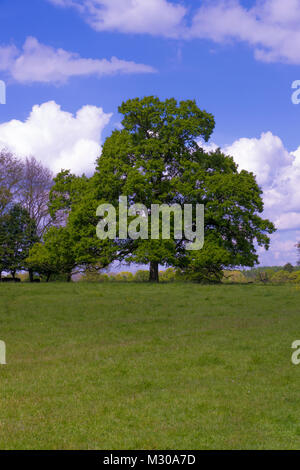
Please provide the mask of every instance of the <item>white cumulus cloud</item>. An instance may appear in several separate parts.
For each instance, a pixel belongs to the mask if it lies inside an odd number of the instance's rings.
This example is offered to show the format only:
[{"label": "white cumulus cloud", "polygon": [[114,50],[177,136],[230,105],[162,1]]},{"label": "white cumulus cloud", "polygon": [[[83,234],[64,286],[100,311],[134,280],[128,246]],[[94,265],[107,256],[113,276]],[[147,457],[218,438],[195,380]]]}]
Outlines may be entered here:
[{"label": "white cumulus cloud", "polygon": [[[300,229],[300,217],[295,217],[295,213],[300,213],[300,147],[294,152],[289,152],[285,147],[281,139],[270,132],[260,134],[262,135],[258,138],[242,138],[223,148],[222,151],[226,154],[232,156],[238,165],[240,171],[243,169],[254,173],[258,183],[263,190],[265,208],[265,212],[276,224],[278,228],[283,230],[296,228]],[[206,150],[215,149],[216,145],[212,143]],[[290,225],[287,224],[288,218],[287,214],[289,214],[290,220]]]},{"label": "white cumulus cloud", "polygon": [[[285,147],[281,139],[270,132],[265,132],[258,138],[242,138],[223,148],[224,153],[232,156],[239,167],[239,171],[243,169],[254,173],[258,183],[263,191],[264,209],[264,215],[274,223],[279,232],[271,236],[271,248],[267,254],[260,250],[260,258],[263,263],[274,264],[274,260],[281,263],[289,261],[295,262],[297,256],[295,245],[300,238],[300,146],[295,152],[289,152]],[[215,150],[217,146],[213,143],[204,147],[206,151]]]},{"label": "white cumulus cloud", "polygon": [[270,186],[278,176],[282,169],[292,164],[293,160],[292,156],[285,148],[281,139],[270,132],[263,133],[259,139],[255,138],[242,138],[236,141],[231,145],[224,148],[225,153],[233,156],[240,168],[253,172],[257,177],[258,183],[263,186]]},{"label": "white cumulus cloud", "polygon": [[99,59],[81,58],[78,54],[60,49],[56,49],[40,43],[35,37],[28,37],[25,42],[21,52],[14,45],[6,46],[0,46],[0,70],[7,72],[15,81],[22,83],[40,82],[45,83],[51,82],[64,83],[72,76],[87,76],[94,75],[100,77],[106,75],[142,73],[152,73],[156,71],[150,66],[120,59],[113,57],[109,60],[105,59]]},{"label": "white cumulus cloud", "polygon": [[56,173],[63,169],[70,169],[77,174],[89,174],[93,172],[95,160],[101,154],[101,135],[104,128],[109,122],[111,114],[105,114],[102,108],[88,105],[79,109],[75,115],[62,110],[60,106],[53,101],[33,106],[31,113],[25,121],[13,120],[0,125],[0,148],[6,148],[21,157],[33,155],[46,166]]}]

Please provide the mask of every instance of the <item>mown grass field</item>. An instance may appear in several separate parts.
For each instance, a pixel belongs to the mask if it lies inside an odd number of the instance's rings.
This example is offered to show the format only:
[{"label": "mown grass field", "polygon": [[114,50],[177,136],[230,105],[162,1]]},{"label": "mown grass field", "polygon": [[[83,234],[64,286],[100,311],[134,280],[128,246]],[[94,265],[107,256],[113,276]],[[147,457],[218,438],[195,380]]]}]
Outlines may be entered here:
[{"label": "mown grass field", "polygon": [[300,449],[300,366],[291,364],[292,342],[300,337],[300,291],[291,286],[203,286],[192,284],[165,284],[157,285],[120,283],[102,284],[52,284],[0,285],[0,339],[6,341],[8,365],[0,367],[0,449]]}]

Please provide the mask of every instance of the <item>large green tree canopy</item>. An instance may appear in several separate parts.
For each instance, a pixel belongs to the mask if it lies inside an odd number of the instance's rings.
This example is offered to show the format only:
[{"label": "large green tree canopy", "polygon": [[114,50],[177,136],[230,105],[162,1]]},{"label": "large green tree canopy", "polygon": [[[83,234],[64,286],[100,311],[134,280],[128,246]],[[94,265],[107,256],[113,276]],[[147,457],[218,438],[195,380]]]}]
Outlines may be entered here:
[{"label": "large green tree canopy", "polygon": [[[124,117],[122,121],[123,129],[114,131],[105,141],[102,153],[98,160],[95,174],[89,181],[79,182],[67,173],[60,175],[52,193],[52,205],[56,210],[64,208],[69,211],[69,221],[77,235],[81,247],[87,247],[92,252],[101,252],[101,241],[96,239],[95,208],[102,203],[112,203],[117,209],[120,195],[127,196],[130,205],[140,203],[146,206],[151,216],[151,204],[203,204],[205,208],[205,242],[202,250],[187,251],[187,239],[153,240],[121,240],[117,239],[106,243],[104,252],[110,254],[111,258],[140,263],[150,263],[150,280],[158,280],[158,264],[180,267],[197,278],[215,278],[225,266],[253,266],[257,261],[256,244],[269,248],[269,236],[275,229],[272,223],[260,216],[263,210],[262,192],[253,174],[246,171],[239,171],[232,158],[223,154],[220,150],[206,153],[200,144],[209,140],[215,125],[213,116],[197,106],[196,102],[190,100],[178,102],[174,99],[160,100],[155,96],[128,100],[119,107],[119,111]],[[194,214],[193,226],[196,222]]]}]

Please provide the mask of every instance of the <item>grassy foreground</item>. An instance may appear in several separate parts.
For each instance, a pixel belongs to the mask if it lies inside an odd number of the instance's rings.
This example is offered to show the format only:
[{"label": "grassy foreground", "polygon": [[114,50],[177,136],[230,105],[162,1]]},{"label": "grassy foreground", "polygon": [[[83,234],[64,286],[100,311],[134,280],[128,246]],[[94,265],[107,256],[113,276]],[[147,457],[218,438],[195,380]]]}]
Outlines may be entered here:
[{"label": "grassy foreground", "polygon": [[300,337],[300,291],[291,286],[202,286],[191,284],[80,284],[0,285],[0,339],[6,341],[8,365],[0,367],[0,449],[284,449],[300,449],[300,367],[291,364],[292,342]]}]

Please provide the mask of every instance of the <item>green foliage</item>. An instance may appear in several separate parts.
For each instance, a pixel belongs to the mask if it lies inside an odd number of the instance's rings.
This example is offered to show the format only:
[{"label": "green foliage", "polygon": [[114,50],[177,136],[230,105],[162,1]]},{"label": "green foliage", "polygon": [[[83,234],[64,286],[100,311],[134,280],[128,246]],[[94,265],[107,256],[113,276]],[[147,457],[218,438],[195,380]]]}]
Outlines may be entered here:
[{"label": "green foliage", "polygon": [[86,270],[82,275],[79,280],[81,282],[106,282],[110,281],[110,278],[108,274],[102,273],[97,270],[92,269],[90,270]]},{"label": "green foliage", "polygon": [[98,188],[98,199],[113,203],[117,206],[119,195],[129,195],[131,203],[143,203],[148,209],[153,204],[205,204],[205,252],[187,252],[186,247],[187,240],[148,240],[128,241],[122,258],[131,262],[164,264],[185,269],[191,278],[199,280],[220,281],[223,267],[239,265],[252,266],[258,261],[254,243],[269,248],[269,236],[275,229],[272,223],[258,216],[263,210],[262,193],[253,175],[245,171],[239,172],[232,158],[224,155],[218,150],[207,154],[198,144],[199,140],[208,140],[214,128],[214,120],[212,115],[200,110],[194,101],[185,101],[178,103],[173,99],[162,102],[156,97],[148,97],[141,99],[129,100],[118,109],[124,115],[122,131],[115,131],[105,142],[94,180]]},{"label": "green foliage", "polygon": [[274,283],[282,283],[289,282],[290,278],[290,273],[285,270],[281,270],[273,274],[272,278],[271,276],[271,281]]},{"label": "green foliage", "polygon": [[25,260],[27,257],[30,249],[38,240],[36,225],[34,220],[30,217],[28,212],[18,204],[14,204],[8,212],[1,216],[0,221],[0,271],[5,271],[10,272],[14,276],[17,271],[25,268],[26,264]]},{"label": "green foliage", "polygon": [[101,241],[96,236],[96,228],[98,221],[95,213],[98,205],[95,195],[95,189],[88,178],[84,174],[81,178],[74,175],[63,169],[54,180],[55,184],[51,189],[49,209],[54,220],[63,216],[68,220],[64,228],[53,227],[46,233],[43,243],[38,245],[31,251],[28,263],[31,268],[47,277],[55,275],[67,275],[68,281],[73,270],[77,267],[81,269],[93,269],[96,273],[110,264],[114,259],[116,249],[110,241]]},{"label": "green foliage", "polygon": [[271,278],[273,274],[281,270],[282,270],[282,266],[275,266],[269,267],[259,266],[261,267],[256,267],[251,269],[243,270],[242,272],[248,280],[250,280],[254,282],[259,280],[259,275],[262,271],[267,273],[269,278]]},{"label": "green foliage", "polygon": [[[131,272],[109,273],[103,273],[91,270],[87,270],[82,276],[80,280],[87,282],[149,282],[149,272],[145,270],[139,270],[134,274]],[[173,268],[169,268],[164,271],[160,271],[160,277],[161,281],[166,282],[172,282],[178,279],[177,271]]]},{"label": "green foliage", "polygon": [[60,274],[67,275],[67,280],[70,280],[72,271],[76,265],[76,255],[74,251],[74,245],[68,229],[64,227],[56,228],[58,227],[51,227],[45,235],[43,243],[39,243],[33,246],[26,261],[28,267],[29,267],[34,271],[45,276],[48,281],[52,274]]},{"label": "green foliage", "polygon": [[149,281],[149,272],[145,270],[139,270],[135,273],[134,277],[134,281],[137,282],[145,282]]},{"label": "green foliage", "polygon": [[292,264],[291,263],[287,263],[283,268],[283,270],[288,272],[291,273],[294,271],[294,268]]},{"label": "green foliage", "polygon": [[54,180],[55,182],[50,194],[50,213],[54,219],[58,217],[63,213],[67,219],[67,229],[73,244],[73,252],[76,258],[76,265],[90,267],[96,266],[103,269],[118,258],[117,253],[117,247],[109,240],[99,240],[96,235],[96,227],[99,220],[96,216],[96,211],[100,202],[97,199],[97,191],[93,179],[88,179],[84,174],[81,178],[73,175],[68,171],[61,171]]},{"label": "green foliage", "polygon": [[[182,173],[182,161],[187,159],[191,151],[197,149],[196,139],[208,139],[214,127],[214,121],[212,116],[198,108],[194,101],[187,101],[178,103],[173,99],[162,102],[158,98],[152,97],[130,100],[120,106],[119,110],[124,116],[122,123],[125,128],[121,131],[115,131],[105,142],[101,157],[98,161],[97,171],[93,179],[99,202],[109,202],[118,208],[119,196],[123,194],[129,197],[131,205],[135,203],[143,203],[148,209],[153,204],[170,204],[178,201],[177,172]],[[139,240],[135,241],[128,239],[126,241],[114,240],[118,247],[118,258],[129,262],[146,263],[152,262],[158,264],[176,265],[178,256],[184,249],[179,247],[177,242],[173,240]]]},{"label": "green foliage", "polygon": [[30,278],[29,280],[29,274],[26,272],[22,273],[18,273],[18,278],[22,279],[21,280],[21,282],[29,282]]},{"label": "green foliage", "polygon": [[134,280],[134,276],[132,272],[122,272],[114,275],[114,280],[117,281],[121,281],[130,282]]},{"label": "green foliage", "polygon": [[216,244],[206,241],[202,250],[191,253],[187,265],[182,270],[188,280],[204,283],[220,283],[223,277],[223,267],[227,265],[230,266],[230,255],[226,249]]},{"label": "green foliage", "polygon": [[164,271],[160,271],[159,273],[159,277],[162,282],[175,282],[173,281],[177,280],[177,271],[173,268],[169,268]]},{"label": "green foliage", "polygon": [[[245,266],[254,266],[258,261],[256,245],[269,248],[269,235],[275,231],[274,224],[259,217],[263,210],[262,193],[252,173],[239,171],[232,158],[223,154],[220,150],[208,153],[201,148],[201,142],[209,140],[215,125],[213,116],[198,107],[195,101],[190,100],[178,102],[174,99],[160,100],[155,96],[128,100],[118,108],[123,117],[123,130],[116,130],[105,141],[101,157],[97,162],[96,172],[92,178],[77,177],[64,170],[56,178],[50,197],[50,210],[53,217],[63,211],[68,217],[68,230],[73,241],[78,265],[100,264],[104,268],[115,260],[145,264],[150,263],[151,280],[156,280],[159,264],[182,270],[188,278],[202,282],[220,282],[224,267]],[[202,251],[188,251],[186,247],[189,239],[178,240],[174,239],[174,228],[172,219],[171,239],[150,240],[118,240],[99,240],[96,235],[96,226],[100,219],[96,217],[96,209],[101,204],[110,202],[117,210],[120,195],[128,196],[130,206],[136,203],[144,204],[150,213],[151,204],[178,204],[182,207],[186,204],[203,204],[205,208],[205,245]],[[197,217],[193,214],[193,229]]]},{"label": "green foliage", "polygon": [[40,277],[41,281],[44,282],[70,282],[70,274],[68,273],[52,273],[50,277],[49,276],[45,274],[41,274]]},{"label": "green foliage", "polygon": [[[242,271],[243,275],[245,276],[248,281],[263,283],[298,283],[300,278],[300,272],[299,267],[294,267],[288,263],[288,271],[286,268],[287,265],[284,266],[260,267]],[[290,266],[292,266],[292,271],[290,267]]]},{"label": "green foliage", "polygon": [[54,185],[51,189],[49,197],[49,209],[51,216],[55,219],[61,210],[67,214],[70,210],[73,204],[78,203],[81,199],[81,195],[87,190],[89,179],[84,175],[81,177],[76,176],[68,170],[62,170],[54,179]]},{"label": "green foliage", "polygon": [[244,284],[249,282],[246,277],[241,271],[237,270],[227,270],[223,272],[223,274],[222,283],[227,284]]},{"label": "green foliage", "polygon": [[274,283],[296,283],[296,284],[300,283],[300,272],[294,271],[296,272],[290,272],[284,269],[282,269],[282,270],[275,273],[271,278],[271,282]]}]

